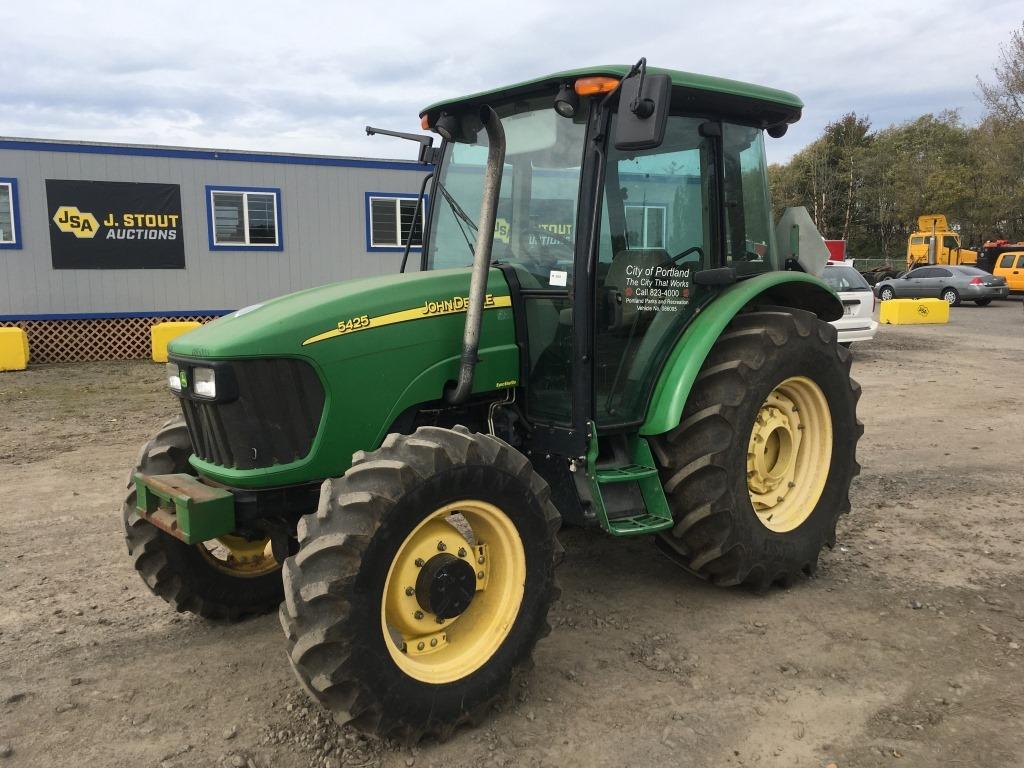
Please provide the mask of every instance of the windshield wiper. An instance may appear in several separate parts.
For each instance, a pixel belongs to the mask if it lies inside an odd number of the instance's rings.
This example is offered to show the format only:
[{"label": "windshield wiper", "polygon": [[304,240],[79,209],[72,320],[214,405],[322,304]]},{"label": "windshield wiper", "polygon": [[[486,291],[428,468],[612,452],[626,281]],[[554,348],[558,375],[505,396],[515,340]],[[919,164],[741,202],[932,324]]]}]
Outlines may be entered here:
[{"label": "windshield wiper", "polygon": [[476,224],[447,190],[439,180],[436,186],[449,205],[456,218],[460,230],[469,249],[471,255],[474,254],[474,246],[472,241],[462,224],[464,223],[475,233],[478,228]]}]

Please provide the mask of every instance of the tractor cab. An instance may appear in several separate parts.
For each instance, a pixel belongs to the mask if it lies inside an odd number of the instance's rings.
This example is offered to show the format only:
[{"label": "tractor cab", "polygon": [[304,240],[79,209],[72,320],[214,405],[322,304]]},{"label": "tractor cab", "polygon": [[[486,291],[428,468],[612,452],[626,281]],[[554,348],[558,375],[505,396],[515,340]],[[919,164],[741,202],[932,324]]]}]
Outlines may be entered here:
[{"label": "tractor cab", "polygon": [[[514,289],[512,295],[522,323],[527,415],[538,422],[571,428],[592,419],[602,431],[640,425],[660,369],[676,338],[705,303],[730,282],[782,267],[775,249],[764,150],[764,129],[780,134],[801,115],[801,102],[790,94],[699,76],[620,66],[563,73],[498,91],[434,105],[423,112],[424,123],[444,136],[441,164],[436,174],[422,263],[423,270],[471,265],[487,157],[487,136],[478,114],[483,104],[493,108],[501,120],[506,142],[491,255]],[[641,78],[651,114],[639,118],[620,94],[626,77]],[[623,132],[646,123],[657,123],[646,142],[621,141]]]},{"label": "tractor cab", "polygon": [[[480,113],[490,108],[500,120],[504,136],[504,155],[496,197],[490,259],[509,285],[521,351],[522,406],[538,451],[579,457],[595,450],[596,432],[601,433],[600,459],[610,458],[619,481],[630,478],[620,470],[634,466],[640,475],[655,475],[652,462],[633,455],[630,441],[613,437],[635,432],[645,421],[652,394],[677,339],[707,304],[731,284],[784,267],[774,240],[764,147],[764,132],[779,136],[800,117],[802,103],[792,94],[720,79],[650,68],[642,60],[638,65],[572,71],[428,107],[422,114],[423,126],[441,134],[440,164],[435,174],[421,266],[423,270],[472,266],[478,227],[474,217],[491,203],[484,198],[490,134]],[[618,503],[659,528],[671,517],[651,518],[647,511],[665,504],[634,495]],[[629,532],[648,531],[631,523]]]}]

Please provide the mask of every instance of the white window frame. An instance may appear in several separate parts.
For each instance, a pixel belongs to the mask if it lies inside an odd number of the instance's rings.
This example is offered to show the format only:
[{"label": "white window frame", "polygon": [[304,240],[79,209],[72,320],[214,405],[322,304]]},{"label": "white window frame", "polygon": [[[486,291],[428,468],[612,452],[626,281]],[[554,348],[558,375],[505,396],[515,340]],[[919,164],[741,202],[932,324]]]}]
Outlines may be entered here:
[{"label": "white window frame", "polygon": [[[207,186],[207,199],[209,222],[209,238],[211,250],[283,250],[283,241],[281,227],[281,193],[279,188],[246,188],[222,186]],[[242,199],[242,228],[245,242],[217,242],[215,195],[240,195]],[[275,239],[273,243],[250,243],[248,203],[250,195],[271,196],[274,201],[273,207]]]},{"label": "white window frame", "polygon": [[624,210],[635,209],[643,209],[643,218],[641,232],[644,243],[635,245],[627,242],[627,250],[645,250],[652,247],[647,243],[648,227],[648,214],[651,209],[657,209],[662,211],[662,220],[661,235],[662,245],[657,247],[667,248],[667,206],[662,204],[626,204]]},{"label": "white window frame", "polygon": [[[366,193],[367,238],[367,251],[384,252],[405,251],[405,242],[379,242],[374,239],[374,201],[380,201],[393,202],[396,219],[396,236],[400,241],[403,235],[401,228],[401,202],[406,201],[418,202],[419,196],[415,194],[393,193]],[[420,251],[422,247],[422,235],[425,223],[428,196],[424,195],[422,205],[417,207],[420,220],[421,232],[421,242],[410,246],[410,251]],[[415,218],[411,227],[415,230]]]},{"label": "white window frame", "polygon": [[17,196],[18,194],[18,188],[16,179],[10,178],[0,178],[0,187],[6,187],[8,190],[8,211],[11,224],[10,239],[0,240],[0,249],[17,249],[21,247],[20,234],[19,209]]}]

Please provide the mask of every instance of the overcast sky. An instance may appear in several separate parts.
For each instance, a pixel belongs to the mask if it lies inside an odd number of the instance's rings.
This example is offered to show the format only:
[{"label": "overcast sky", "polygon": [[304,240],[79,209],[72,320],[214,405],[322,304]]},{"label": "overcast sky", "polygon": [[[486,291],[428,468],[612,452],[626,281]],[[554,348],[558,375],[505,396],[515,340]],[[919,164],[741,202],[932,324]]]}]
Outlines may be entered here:
[{"label": "overcast sky", "polygon": [[975,0],[800,2],[579,2],[572,0],[523,0],[491,2],[277,2],[220,0],[161,2],[55,2],[8,0],[0,4],[0,135],[365,156],[414,157],[413,145],[363,134],[366,123],[408,131],[419,130],[418,110],[432,101],[574,67],[605,63],[630,63],[645,55],[651,64],[755,82],[796,92],[807,104],[803,119],[781,140],[769,141],[769,160],[784,160],[818,135],[825,124],[851,110],[869,117],[876,128],[953,107],[970,123],[980,116],[975,76],[990,79],[999,45],[1024,18],[1024,3]]}]

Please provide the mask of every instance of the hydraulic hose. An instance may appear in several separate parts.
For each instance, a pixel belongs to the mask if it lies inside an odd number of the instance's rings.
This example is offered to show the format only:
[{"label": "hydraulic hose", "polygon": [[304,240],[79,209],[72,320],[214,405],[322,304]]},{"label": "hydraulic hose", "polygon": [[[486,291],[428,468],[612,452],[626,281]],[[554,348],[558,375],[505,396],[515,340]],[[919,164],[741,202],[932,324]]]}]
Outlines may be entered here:
[{"label": "hydraulic hose", "polygon": [[486,131],[488,142],[488,153],[483,184],[482,198],[475,245],[459,375],[455,386],[446,392],[445,399],[450,404],[459,404],[465,401],[472,390],[474,372],[478,357],[483,308],[490,264],[505,152],[505,135],[499,118],[490,106],[482,106],[480,113],[480,119]]}]

